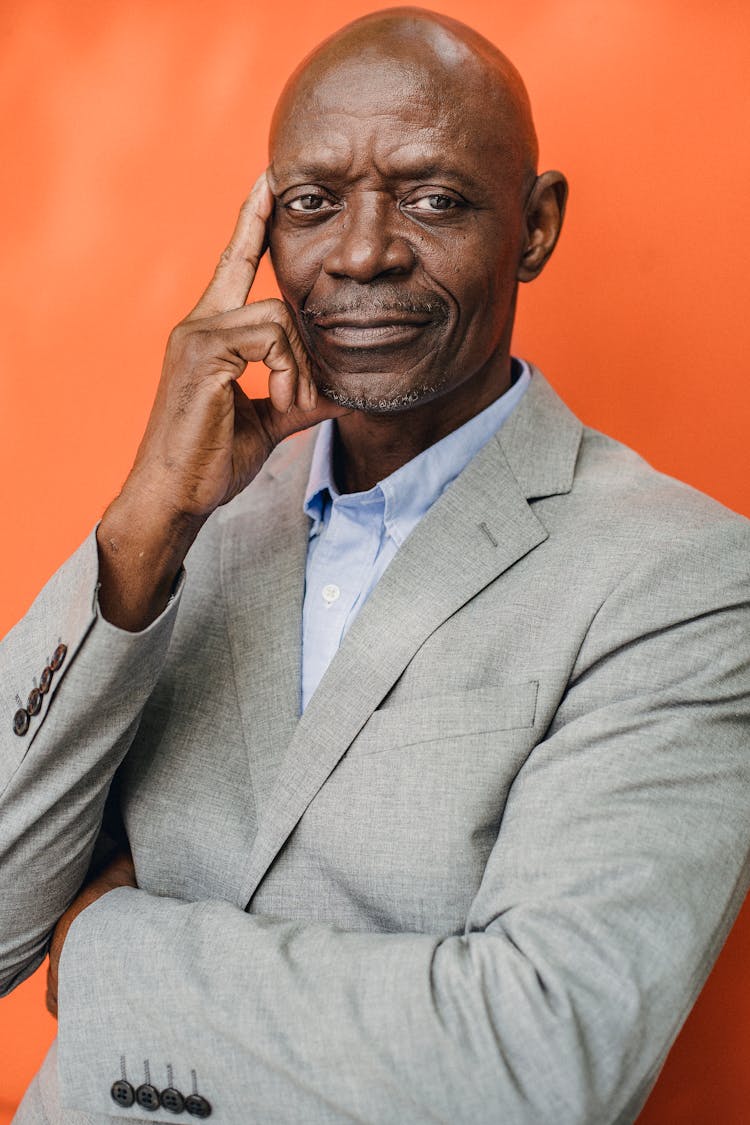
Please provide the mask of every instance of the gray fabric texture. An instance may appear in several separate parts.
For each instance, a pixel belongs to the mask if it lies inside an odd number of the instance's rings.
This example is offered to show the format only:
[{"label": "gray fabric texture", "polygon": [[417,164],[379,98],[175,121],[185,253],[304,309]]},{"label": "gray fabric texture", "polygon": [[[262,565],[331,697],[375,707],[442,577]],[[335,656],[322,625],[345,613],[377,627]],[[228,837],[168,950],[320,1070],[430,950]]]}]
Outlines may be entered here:
[{"label": "gray fabric texture", "polygon": [[[171,1064],[176,1085],[189,1092],[192,1070],[218,1124],[492,1122],[525,1125],[623,1125],[634,1120],[726,936],[747,889],[750,834],[750,523],[689,488],[656,473],[629,449],[582,427],[537,371],[514,415],[439,499],[400,550],[348,633],[304,715],[299,719],[300,633],[307,522],[300,511],[313,435],[284,442],[251,487],[207,523],[186,562],[184,583],[162,617],[141,635],[124,634],[96,616],[96,548],[92,537],[60,571],[3,644],[0,681],[5,718],[0,736],[0,982],[6,992],[41,962],[52,927],[85,875],[103,821],[115,835],[120,818],[134,852],[139,888],[114,890],[78,916],[61,961],[59,1041],[17,1115],[18,1124],[90,1125],[139,1115],[115,1106],[109,1092],[123,1056],[133,1085],[144,1081],[144,1059],[160,1088]],[[42,712],[23,739],[11,733],[12,714],[59,638],[70,648]],[[191,1119],[159,1109],[142,1117],[159,1122]]]}]

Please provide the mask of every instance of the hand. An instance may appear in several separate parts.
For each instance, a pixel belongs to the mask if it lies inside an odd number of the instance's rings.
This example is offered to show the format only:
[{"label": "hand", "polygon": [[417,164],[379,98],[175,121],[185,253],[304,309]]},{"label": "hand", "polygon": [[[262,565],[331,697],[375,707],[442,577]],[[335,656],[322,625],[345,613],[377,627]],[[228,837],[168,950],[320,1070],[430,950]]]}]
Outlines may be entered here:
[{"label": "hand", "polygon": [[[131,475],[138,488],[160,498],[164,506],[190,518],[203,518],[233,497],[252,480],[275,445],[286,436],[340,410],[325,401],[319,406],[309,360],[287,305],[275,298],[245,305],[265,246],[266,225],[274,203],[264,172],[243,206],[233,236],[217,267],[213,279],[193,311],[172,331],[167,348],[162,376],[149,423]],[[249,361],[262,361],[269,367],[268,398],[251,401],[236,382]]]},{"label": "hand", "polygon": [[[308,358],[287,305],[277,299],[245,304],[265,247],[266,225],[273,208],[273,197],[263,173],[243,206],[232,239],[221,257],[212,280],[195,308],[171,333],[153,409],[132,470],[119,497],[108,508],[97,533],[101,565],[99,603],[105,618],[132,631],[146,626],[164,608],[175,577],[199,528],[215,508],[231,499],[253,479],[276,444],[290,434],[345,411],[318,397]],[[237,382],[249,361],[262,361],[269,367],[268,398],[249,400]]]},{"label": "hand", "polygon": [[132,858],[129,853],[120,853],[94,878],[82,887],[74,900],[58,921],[54,930],[49,951],[49,963],[47,977],[46,1008],[57,1019],[58,970],[60,957],[68,931],[73,921],[83,910],[109,891],[121,886],[137,886]]}]

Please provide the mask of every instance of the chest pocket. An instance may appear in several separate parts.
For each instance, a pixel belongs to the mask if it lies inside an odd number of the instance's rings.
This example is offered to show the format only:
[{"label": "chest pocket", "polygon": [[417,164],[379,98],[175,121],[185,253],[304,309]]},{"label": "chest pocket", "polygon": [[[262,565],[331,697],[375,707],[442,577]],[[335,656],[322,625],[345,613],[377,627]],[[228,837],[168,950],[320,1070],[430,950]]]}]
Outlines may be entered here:
[{"label": "chest pocket", "polygon": [[507,731],[533,727],[536,709],[538,681],[529,681],[524,683],[497,685],[426,697],[407,703],[397,702],[374,712],[348,751],[348,756],[372,755],[445,740],[475,739]]}]

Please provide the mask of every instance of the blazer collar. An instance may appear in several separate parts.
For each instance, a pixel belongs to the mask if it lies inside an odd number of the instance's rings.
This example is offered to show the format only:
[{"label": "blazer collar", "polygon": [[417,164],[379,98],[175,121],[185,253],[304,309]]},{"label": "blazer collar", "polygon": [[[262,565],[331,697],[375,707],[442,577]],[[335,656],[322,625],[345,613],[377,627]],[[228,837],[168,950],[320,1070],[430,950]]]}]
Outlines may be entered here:
[{"label": "blazer collar", "polygon": [[299,719],[301,620],[308,528],[302,505],[314,438],[311,433],[298,436],[276,451],[260,478],[226,519],[223,576],[240,704],[260,819],[249,861],[243,898],[248,901],[315,794],[429,634],[477,593],[547,538],[548,532],[527,501],[570,491],[583,427],[534,368],[531,385],[511,417],[434,504],[398,552],[351,627],[303,715]]}]

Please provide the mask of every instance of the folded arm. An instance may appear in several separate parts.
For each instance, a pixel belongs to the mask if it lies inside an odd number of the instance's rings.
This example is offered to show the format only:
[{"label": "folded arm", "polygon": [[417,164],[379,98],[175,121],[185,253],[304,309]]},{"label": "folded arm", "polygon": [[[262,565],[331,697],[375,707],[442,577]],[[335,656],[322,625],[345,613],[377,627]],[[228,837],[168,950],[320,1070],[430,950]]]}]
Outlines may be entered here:
[{"label": "folded arm", "polygon": [[[109,625],[97,611],[98,562],[94,532],[45,587],[24,619],[3,639],[0,663],[0,685],[7,714],[0,737],[0,995],[9,991],[34,970],[44,958],[52,928],[75,895],[89,868],[111,781],[134,736],[143,709],[162,667],[174,624],[179,596],[138,639]],[[64,662],[54,674],[40,711],[31,717],[28,730],[21,736],[14,733],[11,718],[18,705],[16,694],[24,702],[59,641],[67,646]]]},{"label": "folded arm", "polygon": [[552,725],[515,778],[497,841],[462,935],[353,934],[320,924],[256,917],[220,901],[185,903],[126,888],[110,893],[80,915],[70,932],[61,961],[60,1072],[64,1104],[93,1113],[118,1113],[108,1093],[124,1056],[133,1086],[141,1084],[145,1059],[155,1084],[164,1086],[169,1064],[176,1084],[188,1089],[194,1070],[200,1093],[212,1103],[214,1120],[461,1122],[585,1123],[632,1122],[730,927],[747,888],[750,802],[747,579],[691,599],[704,607],[688,620],[655,598],[652,629],[635,628],[627,608],[644,576],[625,579],[594,621]]}]

